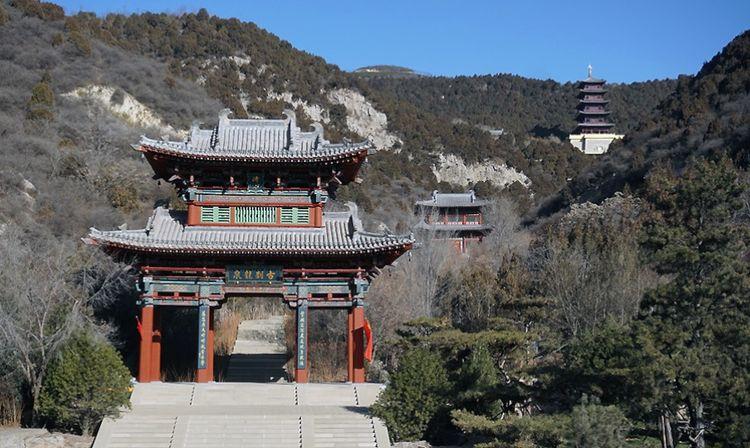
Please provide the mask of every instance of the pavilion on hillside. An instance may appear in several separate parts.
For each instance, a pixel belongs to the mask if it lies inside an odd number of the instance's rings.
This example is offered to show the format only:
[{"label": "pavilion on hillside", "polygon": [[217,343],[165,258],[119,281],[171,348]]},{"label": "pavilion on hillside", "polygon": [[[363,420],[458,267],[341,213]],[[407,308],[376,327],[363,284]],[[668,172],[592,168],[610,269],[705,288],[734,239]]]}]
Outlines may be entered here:
[{"label": "pavilion on hillside", "polygon": [[431,199],[416,201],[416,212],[421,219],[415,228],[430,238],[449,241],[453,243],[456,250],[461,253],[465,253],[471,244],[479,243],[493,228],[484,222],[484,209],[489,202],[477,198],[473,190],[463,193],[441,193],[434,190]]}]

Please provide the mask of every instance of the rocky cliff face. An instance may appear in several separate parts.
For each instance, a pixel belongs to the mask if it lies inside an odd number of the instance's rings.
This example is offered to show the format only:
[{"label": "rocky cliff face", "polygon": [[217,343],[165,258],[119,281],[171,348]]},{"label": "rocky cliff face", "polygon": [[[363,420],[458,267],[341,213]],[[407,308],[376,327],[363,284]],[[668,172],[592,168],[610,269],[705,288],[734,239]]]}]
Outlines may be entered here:
[{"label": "rocky cliff face", "polygon": [[140,102],[133,96],[121,89],[112,86],[100,85],[87,85],[61,95],[64,97],[91,102],[95,107],[102,108],[107,111],[122,119],[128,124],[132,126],[158,129],[161,133],[184,136],[186,131],[179,131],[169,124],[165,123],[163,119],[155,112]]},{"label": "rocky cliff face", "polygon": [[311,104],[300,98],[296,98],[292,92],[286,92],[278,93],[272,91],[267,94],[267,100],[279,100],[292,105],[295,108],[300,107],[312,121],[326,124],[330,122],[328,111],[323,107],[317,104]]},{"label": "rocky cliff face", "polygon": [[444,181],[453,184],[464,186],[469,186],[481,181],[487,181],[500,188],[504,188],[515,182],[519,183],[525,187],[530,187],[531,183],[530,179],[524,174],[505,164],[492,161],[486,161],[467,165],[460,157],[450,154],[446,155],[442,154],[438,154],[438,163],[431,168],[438,182]]},{"label": "rocky cliff face", "polygon": [[377,150],[388,150],[393,148],[398,143],[402,141],[396,136],[388,131],[388,120],[386,114],[377,110],[361,93],[350,89],[336,89],[328,92],[327,99],[333,104],[343,105],[346,109],[347,113],[346,122],[348,128],[352,131],[371,140]]}]

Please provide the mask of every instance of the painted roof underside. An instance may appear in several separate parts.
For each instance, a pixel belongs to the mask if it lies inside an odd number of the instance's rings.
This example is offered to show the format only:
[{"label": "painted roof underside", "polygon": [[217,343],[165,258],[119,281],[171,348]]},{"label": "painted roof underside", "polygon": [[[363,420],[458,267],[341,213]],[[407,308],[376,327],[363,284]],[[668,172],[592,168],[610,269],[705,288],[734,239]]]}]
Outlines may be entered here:
[{"label": "painted roof underside", "polygon": [[164,253],[184,253],[234,255],[254,254],[275,255],[336,255],[376,253],[396,249],[403,249],[415,242],[411,235],[376,234],[363,231],[361,222],[357,216],[355,204],[350,204],[350,212],[326,212],[323,219],[325,226],[321,228],[281,227],[231,227],[185,226],[186,214],[160,207],[155,210],[145,229],[102,231],[92,228],[85,242],[145,252]]},{"label": "painted roof underside", "polygon": [[350,156],[373,147],[369,141],[357,143],[342,143],[334,144],[324,139],[322,125],[315,123],[312,131],[302,131],[297,125],[293,111],[285,111],[285,119],[228,119],[229,111],[225,110],[220,113],[218,125],[211,129],[200,129],[196,124],[191,128],[189,136],[183,141],[156,140],[142,136],[137,148],[141,150],[197,159],[230,160],[242,160],[264,162],[289,161],[311,161],[336,159]]}]

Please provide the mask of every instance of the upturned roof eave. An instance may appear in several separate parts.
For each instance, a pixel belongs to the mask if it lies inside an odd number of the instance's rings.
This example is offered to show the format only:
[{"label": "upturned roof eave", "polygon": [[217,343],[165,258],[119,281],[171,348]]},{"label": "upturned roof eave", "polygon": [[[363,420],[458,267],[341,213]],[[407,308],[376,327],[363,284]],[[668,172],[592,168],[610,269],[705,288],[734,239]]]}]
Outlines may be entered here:
[{"label": "upturned roof eave", "polygon": [[255,164],[284,163],[318,163],[343,160],[349,159],[361,155],[366,156],[373,147],[369,140],[355,144],[351,144],[340,151],[327,154],[295,154],[291,152],[287,154],[260,154],[256,155],[248,154],[234,154],[228,153],[222,154],[200,153],[185,151],[170,146],[151,143],[141,143],[133,146],[136,150],[145,154],[150,153],[177,158],[211,162],[231,162]]},{"label": "upturned roof eave", "polygon": [[458,208],[469,208],[482,207],[488,205],[489,201],[477,199],[472,203],[459,202],[453,203],[437,203],[432,200],[428,200],[416,201],[415,205],[419,206],[441,208],[451,207]]},{"label": "upturned roof eave", "polygon": [[292,249],[268,248],[211,248],[190,246],[180,247],[160,247],[152,245],[113,241],[103,238],[99,238],[88,236],[86,244],[90,244],[139,253],[162,254],[187,254],[221,256],[227,257],[248,255],[280,256],[302,257],[311,255],[318,256],[341,256],[364,255],[374,255],[391,252],[395,250],[405,253],[414,245],[414,239],[386,244],[374,247],[358,248],[311,248],[307,247]]}]

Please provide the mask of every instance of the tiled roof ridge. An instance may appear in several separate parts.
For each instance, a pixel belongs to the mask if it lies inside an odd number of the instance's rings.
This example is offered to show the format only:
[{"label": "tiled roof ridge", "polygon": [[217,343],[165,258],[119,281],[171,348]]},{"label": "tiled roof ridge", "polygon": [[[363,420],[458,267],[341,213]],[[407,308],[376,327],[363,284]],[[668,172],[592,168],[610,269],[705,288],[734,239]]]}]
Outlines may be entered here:
[{"label": "tiled roof ridge", "polygon": [[477,198],[473,189],[466,192],[458,193],[444,193],[434,190],[430,199],[417,201],[416,204],[423,206],[449,206],[453,205],[457,206],[476,207],[487,205],[489,201]]},{"label": "tiled roof ridge", "polygon": [[88,237],[83,240],[90,244],[105,244],[113,246],[150,251],[183,251],[194,252],[207,251],[231,253],[258,252],[287,254],[285,253],[346,253],[369,252],[392,249],[415,243],[412,235],[379,234],[362,230],[355,206],[348,212],[333,212],[334,216],[324,216],[325,226],[321,228],[255,227],[230,227],[184,226],[185,212],[172,210],[165,207],[156,207],[145,229],[131,230],[116,230],[102,231],[91,227]]},{"label": "tiled roof ridge", "polygon": [[298,126],[294,111],[284,110],[285,119],[229,119],[229,109],[220,111],[218,125],[209,129],[201,129],[199,122],[194,122],[186,139],[182,141],[171,141],[166,138],[154,139],[142,135],[139,144],[133,146],[138,150],[144,150],[166,154],[198,158],[279,160],[292,159],[314,160],[349,156],[365,149],[370,150],[373,146],[369,140],[356,143],[345,141],[341,143],[332,143],[325,139],[323,126],[319,123],[312,123],[312,131],[304,131]]}]

